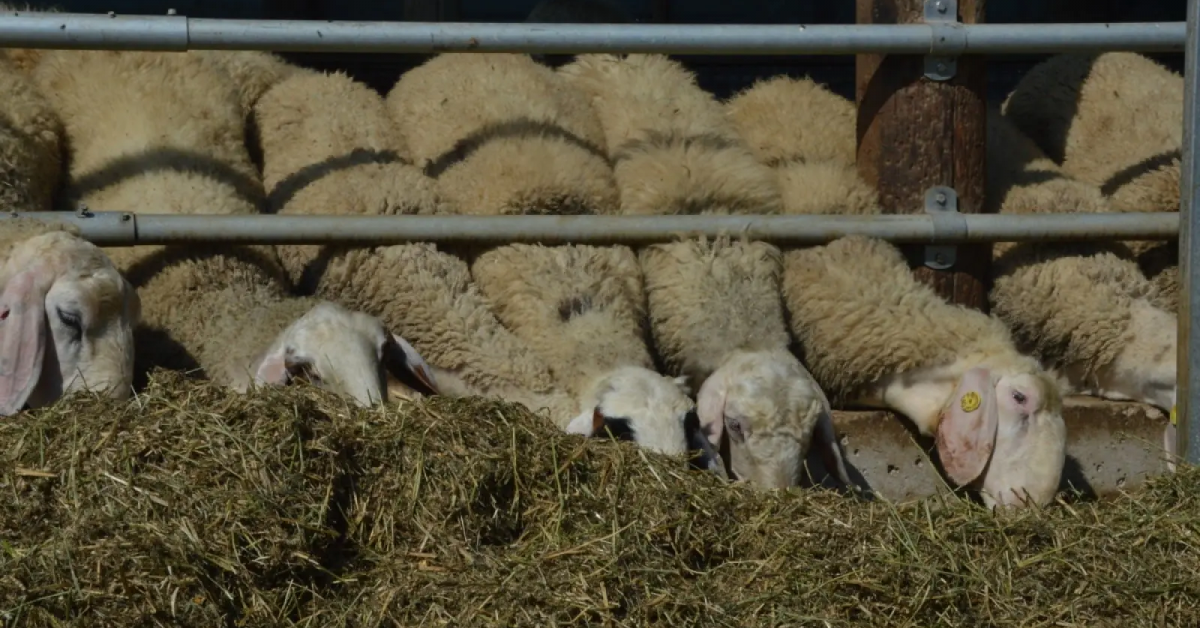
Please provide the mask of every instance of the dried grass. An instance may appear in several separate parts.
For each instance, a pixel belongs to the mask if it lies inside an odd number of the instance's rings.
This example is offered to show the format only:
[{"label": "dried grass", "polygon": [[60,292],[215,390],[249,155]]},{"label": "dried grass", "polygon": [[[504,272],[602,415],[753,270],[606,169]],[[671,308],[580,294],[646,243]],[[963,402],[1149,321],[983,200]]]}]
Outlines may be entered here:
[{"label": "dried grass", "polygon": [[770,494],[722,484],[674,459],[645,452],[628,443],[589,441],[558,433],[545,421],[516,406],[478,400],[440,399],[364,411],[314,389],[273,390],[242,396],[161,373],[134,403],[78,399],[0,423],[0,626],[652,626],[1200,626],[1200,472],[1191,468],[1105,502],[1062,504],[1040,512],[994,515],[964,501],[893,506],[815,490]]}]

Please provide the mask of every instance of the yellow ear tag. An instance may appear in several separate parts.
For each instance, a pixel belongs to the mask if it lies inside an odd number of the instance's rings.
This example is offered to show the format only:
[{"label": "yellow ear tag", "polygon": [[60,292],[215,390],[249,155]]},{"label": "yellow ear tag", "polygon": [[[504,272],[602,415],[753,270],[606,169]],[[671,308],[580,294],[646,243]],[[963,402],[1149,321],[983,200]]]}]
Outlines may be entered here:
[{"label": "yellow ear tag", "polygon": [[980,395],[974,390],[963,395],[960,402],[961,409],[965,412],[972,412],[979,408],[981,401]]},{"label": "yellow ear tag", "polygon": [[1177,426],[1177,407],[1173,406],[1170,412],[1169,418],[1171,426]]}]

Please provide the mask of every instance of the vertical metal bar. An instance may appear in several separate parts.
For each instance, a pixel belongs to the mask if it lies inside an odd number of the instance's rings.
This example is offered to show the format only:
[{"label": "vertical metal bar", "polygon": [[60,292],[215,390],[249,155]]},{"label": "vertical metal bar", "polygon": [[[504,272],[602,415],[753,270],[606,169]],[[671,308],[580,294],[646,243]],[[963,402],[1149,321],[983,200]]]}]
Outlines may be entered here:
[{"label": "vertical metal bar", "polygon": [[1173,419],[1178,421],[1175,431],[1175,453],[1187,464],[1200,464],[1200,433],[1192,434],[1200,425],[1200,315],[1200,261],[1200,249],[1193,245],[1194,237],[1200,233],[1200,161],[1196,160],[1200,139],[1197,117],[1197,99],[1200,94],[1200,76],[1196,75],[1200,67],[1197,57],[1200,52],[1199,0],[1188,0],[1185,50],[1185,75],[1180,229],[1179,236],[1181,282],[1187,293],[1179,308],[1178,335],[1177,411],[1173,413]]}]

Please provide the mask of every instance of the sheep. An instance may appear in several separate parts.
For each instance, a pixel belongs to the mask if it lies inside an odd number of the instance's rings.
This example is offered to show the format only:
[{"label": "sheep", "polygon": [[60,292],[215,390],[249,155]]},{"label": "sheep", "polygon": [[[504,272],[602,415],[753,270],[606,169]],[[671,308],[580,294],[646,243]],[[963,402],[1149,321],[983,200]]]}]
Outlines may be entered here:
[{"label": "sheep", "polygon": [[947,477],[957,485],[978,489],[988,508],[1049,503],[1055,497],[1064,465],[1066,429],[1062,416],[1062,383],[1043,370],[1036,359],[1018,352],[1004,323],[979,311],[948,303],[914,277],[900,251],[883,240],[850,235],[821,246],[786,252],[783,288],[790,328],[799,342],[810,370],[836,403],[890,409],[908,417],[922,435],[936,437],[937,450]]},{"label": "sheep", "polygon": [[500,321],[545,360],[558,382],[570,393],[584,399],[580,414],[567,424],[558,425],[568,432],[598,435],[602,427],[627,436],[645,448],[671,455],[701,450],[700,467],[716,466],[707,442],[688,421],[696,410],[681,379],[665,377],[654,370],[654,363],[646,343],[645,289],[637,258],[629,247],[566,246],[554,247],[518,244],[487,251],[472,264],[472,274]]},{"label": "sheep", "polygon": [[777,214],[782,206],[778,183],[770,169],[760,164],[725,117],[722,105],[697,85],[695,75],[673,60],[661,55],[632,54],[622,58],[606,54],[584,54],[556,71],[590,98],[602,126],[620,193],[620,212],[626,214],[720,214],[736,213]]},{"label": "sheep", "polygon": [[804,366],[787,348],[790,343],[780,298],[780,260],[778,248],[759,242],[732,242],[723,237],[711,242],[704,238],[648,246],[638,254],[645,277],[653,338],[669,372],[681,374],[697,393],[697,414],[701,427],[713,450],[722,454],[726,472],[759,488],[781,488],[800,484],[802,465],[814,435],[828,471],[846,486],[851,484],[834,434],[829,403]]},{"label": "sheep", "polygon": [[0,92],[5,95],[0,111],[4,123],[0,128],[0,209],[8,211],[48,211],[52,209],[55,193],[60,183],[62,163],[62,125],[54,111],[29,78],[4,57],[0,55]]},{"label": "sheep", "polygon": [[[492,213],[612,213],[617,205],[611,170],[603,158],[603,138],[597,120],[582,94],[570,89],[560,77],[524,57],[509,55],[443,55],[402,77],[388,96],[388,104],[419,164],[439,178],[440,189],[457,199],[450,206],[462,211]],[[580,402],[581,412],[551,415],[557,426],[569,432],[595,435],[618,420],[627,419],[633,440],[646,447],[667,453],[682,453],[688,445],[684,424],[692,404],[677,384],[651,370],[646,348],[637,349],[638,338],[623,335],[622,326],[632,333],[640,327],[636,314],[605,319],[610,332],[632,341],[587,376],[575,372],[557,377]],[[575,360],[563,351],[546,351],[561,338],[545,329],[535,329],[496,296],[529,287],[521,281],[536,276],[538,294],[529,306],[544,312],[557,309],[554,290],[572,287],[545,284],[567,276],[587,282],[611,283],[605,275],[612,271],[630,280],[627,268],[603,263],[606,253],[594,247],[542,249],[503,246],[479,257],[471,275],[491,305],[499,307],[498,322],[514,330],[514,339],[530,347],[547,366],[561,368]],[[507,172],[519,158],[518,168],[535,167],[537,179],[511,181]],[[492,94],[489,80],[500,71],[506,79],[505,92]],[[504,125],[519,121],[536,121],[543,127],[526,127],[524,122],[506,131]],[[465,177],[473,177],[474,190],[461,190]],[[616,307],[619,303],[608,300],[596,306]],[[589,142],[590,150],[580,149],[579,142]],[[586,296],[609,299],[603,292]],[[635,281],[641,281],[633,259]]]},{"label": "sheep", "polygon": [[[499,323],[472,279],[466,263],[427,242],[379,247],[280,247],[279,253],[298,290],[374,315],[411,342],[426,360],[440,393],[453,396],[484,395],[524,404],[535,410],[546,410],[561,424],[578,413],[573,399],[557,390],[547,365]],[[272,87],[255,103],[254,118],[263,152],[264,183],[268,191],[268,210],[285,215],[326,213],[336,207],[341,213],[375,215],[452,213],[453,208],[431,179],[407,162],[407,147],[381,97],[368,87],[340,73],[295,74]]]},{"label": "sheep", "polygon": [[134,365],[133,329],[140,317],[140,302],[135,290],[120,274],[110,259],[95,245],[78,237],[78,229],[22,218],[8,218],[0,226],[0,286],[0,362],[5,363],[0,376],[0,414],[10,416],[25,407],[36,408],[46,406],[75,391],[91,391],[122,400],[131,394]]},{"label": "sheep", "polygon": [[854,103],[812,80],[780,76],[758,82],[731,98],[725,105],[727,118],[761,163],[772,168],[778,179],[785,214],[813,214],[864,215],[881,213],[877,191],[859,176],[856,166],[856,124],[857,110]]},{"label": "sheep", "polygon": [[[372,89],[343,73],[302,72],[291,75],[266,91],[253,108],[253,122],[263,157],[263,185],[267,192],[266,212],[282,215],[358,214],[379,215],[450,213],[447,203],[436,187],[436,183],[408,162],[406,147],[395,123],[389,118],[382,98]],[[291,279],[302,293],[312,291],[321,265],[346,247],[304,246],[277,247]],[[358,247],[346,255],[372,255],[369,249]]]},{"label": "sheep", "polygon": [[568,88],[551,70],[532,61],[527,55],[496,53],[444,53],[403,74],[385,98],[392,118],[397,123],[416,164],[437,181],[440,190],[459,212],[475,214],[611,214],[617,211],[617,195],[611,169],[605,160],[604,136],[584,96]]},{"label": "sheep", "polygon": [[[1116,212],[1166,212],[1179,211],[1184,79],[1178,74],[1139,53],[1113,52],[1100,54],[1069,54],[1055,56],[1028,71],[1004,102],[1002,112],[1068,175],[1101,188]],[[1155,304],[1169,312],[1178,312],[1177,242],[1126,242],[1138,257],[1139,266],[1156,285]]]},{"label": "sheep", "polygon": [[356,255],[352,252],[332,256],[319,275],[313,276],[317,294],[345,305],[371,312],[402,332],[425,357],[440,394],[455,396],[486,396],[522,404],[536,412],[544,410],[555,424],[562,425],[578,413],[578,402],[558,389],[546,364],[497,320],[462,259],[439,250],[430,242],[376,248],[371,254]]},{"label": "sheep", "polygon": [[[246,151],[238,94],[227,79],[194,56],[165,53],[61,50],[46,52],[34,73],[35,81],[62,119],[70,145],[67,200],[82,201],[93,208],[178,214],[252,214],[262,201],[261,183]],[[220,383],[244,390],[247,380],[260,384],[285,384],[294,377],[307,376],[320,386],[348,394],[362,405],[382,400],[384,367],[397,378],[412,376],[432,382],[425,366],[395,335],[315,299],[293,299],[277,257],[269,247],[211,246],[150,246],[111,247],[105,251],[140,295],[144,316],[136,338],[140,372],[152,366],[199,370]]]},{"label": "sheep", "polygon": [[[1134,400],[1170,410],[1175,402],[1177,325],[1175,315],[1153,305],[1154,288],[1138,267],[1129,248],[1119,243],[1000,243],[994,247],[995,282],[989,296],[994,314],[1010,327],[1019,347],[1040,358],[1044,366],[1063,372],[1075,392],[1117,400]],[[1101,213],[1112,211],[1099,187],[1070,178],[995,108],[989,106],[987,123],[988,169],[985,211],[990,213],[1025,214],[1052,212]]]},{"label": "sheep", "polygon": [[[794,356],[787,352],[787,333],[781,321],[758,320],[772,307],[779,308],[778,274],[755,269],[755,263],[771,266],[759,253],[724,244],[711,255],[707,243],[682,241],[649,247],[639,252],[639,263],[645,274],[654,343],[671,373],[682,373],[697,392],[697,416],[711,446],[730,448],[720,470],[762,488],[790,486],[801,481],[801,466],[815,427],[830,471],[846,484],[850,483],[833,438],[831,419],[816,400],[820,395]],[[582,55],[557,71],[591,98],[606,136],[622,198],[621,213],[778,213],[782,205],[773,171],[758,162],[725,117],[724,108],[698,86],[694,75],[662,55]],[[778,331],[773,341],[752,341],[739,326],[725,327],[746,317],[752,318],[751,329]],[[726,430],[726,409],[739,412],[738,421],[755,423],[756,436],[747,440],[741,431]],[[724,316],[696,318],[698,312],[722,312]],[[728,276],[742,277],[747,285],[730,284]],[[739,290],[766,300],[750,301]],[[709,343],[725,349],[710,355]]]}]

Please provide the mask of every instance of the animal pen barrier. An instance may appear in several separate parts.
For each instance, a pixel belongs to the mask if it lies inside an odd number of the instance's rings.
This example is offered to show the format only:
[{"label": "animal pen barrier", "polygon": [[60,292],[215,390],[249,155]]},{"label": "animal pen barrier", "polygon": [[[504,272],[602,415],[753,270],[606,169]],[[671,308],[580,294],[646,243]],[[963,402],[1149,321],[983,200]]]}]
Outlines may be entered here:
[{"label": "animal pen barrier", "polygon": [[[876,10],[880,0],[858,0],[858,25],[746,25],[418,23],[200,19],[177,15],[149,16],[8,13],[0,15],[0,47],[177,51],[194,50],[265,50],[284,52],[434,53],[441,52],[582,53],[590,52],[713,55],[801,54],[858,55],[860,174],[901,201],[882,217],[818,216],[650,216],[375,217],[183,216],[126,213],[133,208],[101,207],[33,215],[46,220],[65,220],[79,227],[84,237],[104,245],[157,244],[206,241],[267,244],[334,243],[384,244],[412,241],[643,243],[668,240],[678,234],[742,233],[771,242],[822,243],[850,233],[926,246],[925,279],[936,273],[965,277],[967,288],[941,287],[940,292],[959,303],[970,289],[969,275],[988,266],[982,249],[955,245],[991,242],[1116,239],[1179,239],[1181,280],[1187,293],[1179,312],[1177,455],[1191,464],[1200,463],[1200,439],[1191,432],[1200,419],[1200,321],[1191,313],[1200,311],[1200,254],[1190,243],[1200,224],[1196,200],[1198,183],[1196,109],[1199,0],[1189,0],[1187,22],[1087,24],[982,24],[982,3],[971,0],[893,0],[901,13]],[[1185,112],[1180,212],[1094,215],[1060,214],[1009,216],[976,214],[982,196],[983,104],[980,99],[955,100],[949,89],[985,83],[984,54],[1185,51]],[[882,169],[879,151],[921,153],[913,167],[928,186]],[[908,146],[880,140],[880,127],[905,124],[904,116],[925,107],[925,128],[911,132]],[[931,111],[939,102],[960,104],[963,117],[939,129]],[[871,88],[885,91],[869,112],[879,116],[862,121]],[[888,76],[915,68],[914,80],[906,82]],[[898,54],[909,66],[889,64]],[[884,15],[894,23],[870,23]],[[874,164],[863,158],[873,150]],[[874,127],[874,140],[863,128]]]}]

